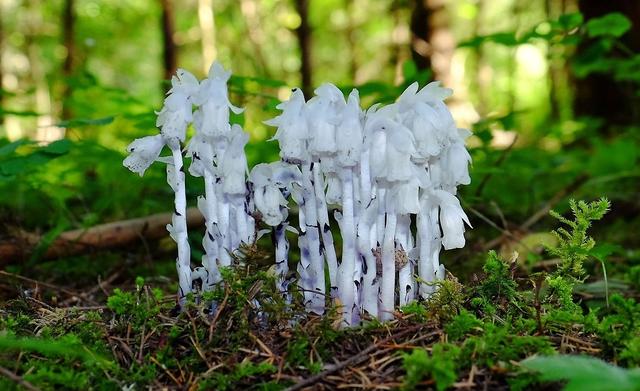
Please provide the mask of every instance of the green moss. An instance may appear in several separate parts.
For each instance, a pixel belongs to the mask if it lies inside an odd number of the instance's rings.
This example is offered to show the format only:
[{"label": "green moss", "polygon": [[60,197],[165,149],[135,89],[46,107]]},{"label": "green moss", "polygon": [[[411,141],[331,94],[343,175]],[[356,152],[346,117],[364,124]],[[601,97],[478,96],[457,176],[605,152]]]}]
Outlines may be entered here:
[{"label": "green moss", "polygon": [[403,389],[408,390],[414,390],[423,379],[432,379],[439,391],[447,389],[455,382],[458,377],[457,372],[457,363],[460,352],[460,348],[455,345],[444,343],[435,343],[431,350],[430,356],[425,349],[415,349],[409,354],[403,354],[403,367],[406,373],[403,384]]}]

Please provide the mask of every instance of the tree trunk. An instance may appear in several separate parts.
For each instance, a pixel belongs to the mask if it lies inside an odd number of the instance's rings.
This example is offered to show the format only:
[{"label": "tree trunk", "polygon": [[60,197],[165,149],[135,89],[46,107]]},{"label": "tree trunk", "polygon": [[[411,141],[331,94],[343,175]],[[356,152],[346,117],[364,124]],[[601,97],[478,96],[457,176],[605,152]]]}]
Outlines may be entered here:
[{"label": "tree trunk", "polygon": [[415,0],[414,7],[412,13],[410,26],[412,35],[411,50],[412,58],[414,62],[419,70],[432,70],[431,57],[432,49],[430,43],[433,32],[433,27],[431,23],[431,17],[433,10],[431,10],[427,4],[427,0]]},{"label": "tree trunk", "polygon": [[[61,233],[40,255],[38,259],[53,259],[91,253],[102,250],[110,250],[145,241],[160,239],[168,236],[166,225],[171,222],[173,213],[160,213],[149,216],[98,225],[93,227],[78,229]],[[0,269],[15,261],[26,260],[33,256],[33,251],[40,245],[43,239],[40,235],[22,231],[14,228],[13,239],[0,241]],[[186,225],[191,228],[203,227],[204,219],[199,210],[195,207],[186,209]]]},{"label": "tree trunk", "polygon": [[263,43],[265,35],[261,25],[260,2],[253,0],[241,0],[241,11],[244,18],[247,37],[254,53],[253,59],[258,70],[258,74],[257,76],[269,78],[271,74],[269,70],[268,62],[265,57],[263,51]]},{"label": "tree trunk", "polygon": [[297,11],[300,17],[301,22],[296,31],[300,49],[301,63],[300,74],[301,72],[301,88],[306,98],[311,97],[313,92],[312,77],[311,50],[311,30],[308,15],[308,10],[309,0],[296,0],[295,3]]},{"label": "tree trunk", "polygon": [[455,48],[455,41],[449,29],[448,15],[444,0],[415,0],[414,7],[412,11],[410,27],[412,35],[411,50],[413,60],[419,70],[431,70],[434,79],[441,80],[446,85],[451,85],[450,71],[452,58]]},{"label": "tree trunk", "polygon": [[74,70],[76,49],[75,46],[75,23],[74,0],[65,0],[62,16],[63,40],[63,45],[66,50],[66,55],[62,69],[65,80],[64,84],[62,100],[62,119],[65,120],[71,118],[73,114],[69,105],[69,101],[73,92],[68,79],[73,74]]},{"label": "tree trunk", "polygon": [[173,36],[174,34],[174,15],[171,0],[160,0],[162,15],[161,22],[163,42],[163,55],[164,77],[165,80],[170,80],[173,74],[175,74],[177,67],[177,50],[175,41]]},{"label": "tree trunk", "polygon": [[[489,68],[485,60],[485,55],[483,45],[479,45],[474,48],[474,63],[475,67],[474,74],[475,76],[473,80],[474,84],[472,90],[476,91],[477,97],[476,95],[477,102],[475,106],[477,111],[482,118],[488,113],[489,98],[487,95],[490,87],[489,72],[486,72]],[[485,8],[485,0],[478,0],[477,5],[477,14],[475,19],[473,28],[474,36],[478,36],[482,34],[482,26],[484,18]]]},{"label": "tree trunk", "polygon": [[[615,81],[610,74],[592,74],[583,79],[575,79],[576,92],[574,102],[574,112],[576,116],[592,116],[605,118],[608,125],[614,125],[623,126],[637,123],[639,114],[637,108],[640,103],[635,93],[635,86],[630,83]],[[627,16],[633,23],[631,30],[621,38],[621,42],[636,54],[640,49],[640,2],[636,0],[621,0],[613,1],[591,0],[579,0],[578,5],[586,21],[613,12],[619,12]],[[577,56],[587,50],[592,42],[586,42],[578,48]],[[623,53],[622,56],[629,56]]]},{"label": "tree trunk", "polygon": [[198,16],[201,35],[203,70],[204,74],[207,74],[210,67],[217,55],[216,46],[216,40],[215,21],[212,0],[198,0]]}]

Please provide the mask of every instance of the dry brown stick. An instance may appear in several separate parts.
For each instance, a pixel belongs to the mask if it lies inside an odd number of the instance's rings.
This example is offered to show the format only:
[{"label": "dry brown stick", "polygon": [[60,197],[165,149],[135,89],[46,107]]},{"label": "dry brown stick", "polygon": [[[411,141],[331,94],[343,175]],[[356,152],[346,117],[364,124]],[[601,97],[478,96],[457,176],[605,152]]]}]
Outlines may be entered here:
[{"label": "dry brown stick", "polygon": [[[289,391],[299,390],[307,386],[317,383],[327,376],[348,366],[354,364],[356,364],[364,360],[374,351],[382,346],[387,344],[397,338],[399,338],[416,331],[420,329],[424,325],[416,325],[386,338],[370,346],[348,359],[330,366],[329,368],[292,386],[286,389]],[[432,332],[431,334],[436,334],[440,332]]]},{"label": "dry brown stick", "polygon": [[71,296],[80,296],[80,292],[75,292],[66,288],[60,286],[29,278],[21,275],[8,272],[4,271],[5,270],[0,270],[0,276],[5,276],[13,278],[29,283],[36,285],[40,285],[45,287],[51,289],[64,293]]},{"label": "dry brown stick", "polygon": [[0,375],[2,375],[13,381],[19,385],[23,387],[28,390],[33,391],[39,390],[39,389],[29,382],[25,380],[21,377],[9,370],[3,367],[0,367]]},{"label": "dry brown stick", "polygon": [[[140,218],[118,221],[83,229],[79,229],[65,232],[59,235],[41,256],[42,259],[54,259],[62,257],[82,254],[95,250],[101,250],[120,247],[136,242],[141,238],[150,239],[158,239],[167,235],[166,225],[171,223],[172,213],[162,213]],[[25,233],[11,241],[0,243],[0,268],[10,262],[27,258],[42,238],[38,235]],[[205,222],[198,208],[188,208],[187,213],[187,223],[189,227],[200,226]]]}]

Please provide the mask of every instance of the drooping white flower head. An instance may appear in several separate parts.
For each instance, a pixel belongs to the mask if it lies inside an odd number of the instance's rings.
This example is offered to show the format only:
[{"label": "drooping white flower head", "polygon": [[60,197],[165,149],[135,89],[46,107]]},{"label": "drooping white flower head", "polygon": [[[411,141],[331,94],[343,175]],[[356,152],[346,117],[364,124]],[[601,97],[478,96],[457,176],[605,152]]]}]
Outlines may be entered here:
[{"label": "drooping white flower head", "polygon": [[336,127],[339,123],[341,114],[346,104],[343,94],[335,85],[328,83],[324,83],[314,91],[316,95],[307,103],[307,117],[310,137],[309,144],[309,152],[317,156],[328,155],[335,153],[337,149],[336,140]]},{"label": "drooping white flower head", "polygon": [[214,158],[212,149],[206,137],[200,133],[196,133],[191,139],[187,147],[187,156],[191,157],[191,163],[189,167],[189,173],[195,177],[201,177],[205,175],[205,171],[207,171],[214,175]]},{"label": "drooping white flower head", "polygon": [[154,136],[148,136],[134,140],[126,149],[130,155],[125,158],[123,165],[133,172],[138,173],[141,177],[146,170],[152,163],[158,159],[162,149],[165,144],[162,135],[159,134]]},{"label": "drooping white flower head", "polygon": [[244,151],[245,146],[249,140],[249,136],[239,125],[235,124],[231,127],[229,145],[224,154],[220,166],[221,171],[223,178],[223,191],[228,194],[244,194],[246,191],[245,176],[248,169],[246,155]]},{"label": "drooping white flower head", "polygon": [[350,94],[347,102],[341,114],[341,119],[336,131],[337,147],[337,151],[336,162],[341,166],[347,167],[356,165],[359,161],[363,144],[363,136],[362,112],[360,105],[358,92],[355,88]]},{"label": "drooping white flower head", "polygon": [[446,250],[464,247],[465,242],[464,233],[464,224],[471,225],[456,196],[444,190],[435,190],[433,194],[437,200],[440,207],[440,223],[442,230],[442,244]]},{"label": "drooping white flower head", "polygon": [[388,117],[387,112],[381,110],[372,114],[372,118],[367,122],[367,133],[371,135],[368,139],[368,146],[370,149],[370,164],[372,175],[376,178],[390,182],[403,181],[409,180],[413,174],[413,164],[411,161],[411,155],[415,153],[414,139],[409,129],[408,129],[401,124]]},{"label": "drooping white flower head", "polygon": [[287,101],[281,103],[276,107],[283,112],[278,116],[264,123],[270,126],[277,126],[277,132],[271,140],[277,140],[280,148],[280,157],[285,160],[290,161],[309,161],[309,156],[307,149],[307,141],[309,137],[309,132],[305,115],[305,100],[301,89],[295,88]]},{"label": "drooping white flower head", "polygon": [[194,95],[194,102],[198,107],[194,115],[194,125],[197,131],[208,137],[219,137],[224,136],[230,131],[229,118],[229,109],[236,114],[240,114],[244,109],[235,106],[229,101],[227,83],[232,73],[224,69],[220,63],[214,62],[210,68],[207,79],[202,80],[197,91]]},{"label": "drooping white flower head", "polygon": [[390,197],[386,197],[386,210],[400,214],[415,214],[419,213],[421,209],[420,200],[420,189],[431,189],[431,183],[425,169],[414,165],[412,168],[413,172],[413,176],[408,180],[395,183],[390,192]]},{"label": "drooping white flower head", "polygon": [[418,84],[414,83],[405,90],[396,103],[397,120],[411,130],[414,136],[416,144],[416,152],[413,157],[417,163],[423,163],[432,156],[436,156],[455,139],[456,129],[453,118],[443,100],[451,95],[452,90],[440,87],[440,82],[433,82],[418,91]]},{"label": "drooping white flower head", "polygon": [[284,221],[287,216],[287,210],[286,208],[287,202],[281,191],[287,189],[289,192],[293,183],[301,183],[302,179],[302,175],[297,167],[281,162],[274,162],[267,164],[263,163],[255,166],[252,170],[249,176],[249,180],[254,186],[254,198],[256,209],[262,214],[262,218],[265,223],[271,226],[276,226]]},{"label": "drooping white flower head", "polygon": [[165,99],[163,107],[157,114],[156,126],[161,127],[161,133],[169,143],[173,144],[178,141],[183,142],[186,136],[186,128],[193,118],[192,113],[192,99],[197,90],[199,84],[195,76],[183,69],[178,69],[177,75],[172,77],[172,88],[169,90],[168,95]]}]

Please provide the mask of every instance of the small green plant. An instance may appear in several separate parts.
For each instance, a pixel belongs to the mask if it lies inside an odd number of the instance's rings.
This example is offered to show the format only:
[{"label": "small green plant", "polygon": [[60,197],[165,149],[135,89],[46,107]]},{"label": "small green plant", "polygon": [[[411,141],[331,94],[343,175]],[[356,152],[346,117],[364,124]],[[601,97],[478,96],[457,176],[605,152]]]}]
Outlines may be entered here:
[{"label": "small green plant", "polygon": [[587,235],[587,231],[590,227],[593,221],[600,220],[608,211],[610,207],[610,203],[605,197],[597,201],[590,202],[570,200],[570,206],[574,219],[570,220],[564,217],[555,211],[551,211],[550,214],[564,224],[568,226],[569,229],[561,227],[551,232],[557,239],[557,246],[547,248],[549,253],[558,257],[561,261],[557,271],[553,274],[562,276],[566,278],[572,278],[576,281],[582,281],[585,275],[584,262],[590,257],[590,252],[595,245],[595,240]]},{"label": "small green plant", "polygon": [[541,381],[565,382],[564,391],[598,391],[605,390],[628,391],[640,390],[640,369],[625,369],[611,365],[599,359],[585,356],[558,355],[546,357],[536,356],[523,361],[519,364],[526,369],[538,372]]},{"label": "small green plant", "polygon": [[472,364],[490,367],[497,365],[502,365],[509,366],[511,361],[515,361],[520,360],[533,354],[551,354],[555,351],[548,338],[540,336],[522,335],[517,334],[511,325],[511,321],[507,320],[504,325],[498,325],[487,322],[484,325],[484,332],[478,335],[467,338],[462,345],[462,357],[466,367],[470,367]]},{"label": "small green plant", "polygon": [[625,298],[615,293],[611,298],[611,303],[610,307],[601,311],[602,318],[598,325],[596,331],[600,338],[607,352],[617,357],[622,353],[621,359],[631,365],[640,361],[640,355],[635,354],[639,351],[637,347],[638,343],[636,339],[640,338],[640,305],[632,298]]},{"label": "small green plant", "polygon": [[444,390],[451,386],[457,378],[457,363],[460,352],[460,348],[456,345],[445,343],[437,343],[432,348],[431,356],[423,349],[415,349],[409,354],[403,354],[403,366],[406,372],[403,389],[408,390],[415,389],[418,384],[426,378],[431,378],[439,391]]},{"label": "small green plant", "polygon": [[495,251],[489,251],[483,267],[483,273],[480,284],[474,289],[477,296],[472,299],[472,305],[480,310],[486,315],[494,315],[500,310],[504,312],[517,305],[519,298],[517,290],[518,285],[514,278],[515,270],[515,263],[511,264],[500,258]]},{"label": "small green plant", "polygon": [[432,317],[441,321],[446,321],[458,314],[463,307],[465,299],[465,295],[463,291],[463,285],[459,283],[456,279],[447,279],[436,282],[437,290],[426,303],[426,307],[429,313]]},{"label": "small green plant", "polygon": [[230,373],[215,372],[212,376],[201,383],[199,389],[202,390],[214,389],[223,391],[225,390],[245,388],[249,386],[251,378],[276,372],[277,368],[272,364],[264,362],[257,364],[250,362],[243,362],[234,367]]},{"label": "small green plant", "polygon": [[450,322],[445,325],[445,331],[450,341],[458,341],[473,330],[482,330],[483,322],[477,318],[473,313],[463,309],[458,315],[453,318]]}]

